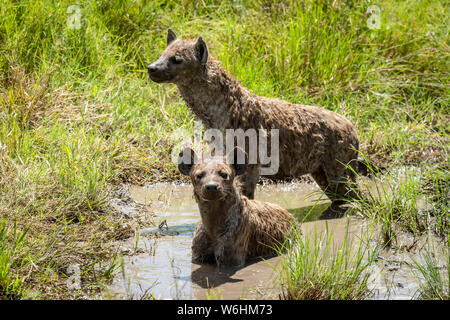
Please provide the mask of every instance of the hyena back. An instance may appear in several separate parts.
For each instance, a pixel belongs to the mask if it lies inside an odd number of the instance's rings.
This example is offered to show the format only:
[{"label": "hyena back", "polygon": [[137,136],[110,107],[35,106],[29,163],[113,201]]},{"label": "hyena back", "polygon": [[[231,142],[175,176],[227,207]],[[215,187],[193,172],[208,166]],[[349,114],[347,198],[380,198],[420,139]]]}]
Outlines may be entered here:
[{"label": "hyena back", "polygon": [[[355,127],[343,116],[320,107],[290,103],[280,99],[257,96],[244,87],[221,67],[219,62],[209,55],[207,46],[202,38],[182,40],[178,38],[170,28],[167,35],[167,47],[157,61],[148,66],[148,74],[152,81],[159,83],[167,82],[176,84],[182,96],[195,115],[200,119],[206,129],[212,128],[221,130],[224,134],[226,129],[279,129],[279,169],[274,179],[295,178],[309,173],[330,198],[335,199],[348,196],[351,192],[350,184],[355,178],[354,171],[348,167],[357,163],[359,143]],[[241,191],[252,200],[259,177],[260,164],[249,165],[247,172],[240,177]]]}]

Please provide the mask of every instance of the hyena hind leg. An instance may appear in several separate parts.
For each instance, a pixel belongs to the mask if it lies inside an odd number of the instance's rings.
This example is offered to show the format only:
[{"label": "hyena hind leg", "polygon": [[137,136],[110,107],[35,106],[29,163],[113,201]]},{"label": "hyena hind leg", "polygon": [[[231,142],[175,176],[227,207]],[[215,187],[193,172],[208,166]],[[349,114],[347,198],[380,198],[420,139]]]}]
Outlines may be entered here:
[{"label": "hyena hind leg", "polygon": [[331,195],[326,195],[335,202],[343,203],[349,200],[356,199],[358,196],[355,191],[356,187],[356,176],[350,169],[344,167],[332,168],[330,170],[324,169],[324,171],[328,181],[328,191]]},{"label": "hyena hind leg", "polygon": [[335,203],[341,203],[345,202],[345,199],[353,198],[355,194],[350,186],[353,182],[353,178],[347,174],[346,170],[334,170],[331,174],[323,169],[323,167],[318,167],[320,168],[311,174],[315,181],[323,191],[328,198]]}]

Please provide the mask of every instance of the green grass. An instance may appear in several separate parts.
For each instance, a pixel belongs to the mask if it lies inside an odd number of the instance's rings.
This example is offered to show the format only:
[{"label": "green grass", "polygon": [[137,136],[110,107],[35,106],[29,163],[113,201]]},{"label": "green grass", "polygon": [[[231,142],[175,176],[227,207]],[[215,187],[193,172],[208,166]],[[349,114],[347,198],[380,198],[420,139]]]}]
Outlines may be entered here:
[{"label": "green grass", "polygon": [[358,199],[353,201],[355,211],[375,222],[381,226],[381,241],[386,246],[391,246],[392,242],[395,242],[397,233],[403,231],[419,236],[430,232],[442,238],[447,238],[450,221],[450,209],[448,199],[449,191],[448,187],[449,172],[443,172],[429,167],[425,168],[411,167],[391,168],[388,172],[381,173],[368,164],[372,178],[359,177],[360,182],[358,188],[361,192]]},{"label": "green grass", "polygon": [[325,233],[319,234],[316,228],[313,234],[302,235],[299,230],[295,229],[293,235],[281,248],[280,254],[286,250],[282,257],[281,266],[277,268],[282,290],[281,298],[292,300],[350,300],[370,298],[371,292],[368,285],[369,277],[369,268],[374,262],[379,251],[378,247],[371,247],[367,241],[369,233],[360,239],[352,239],[349,233],[349,224],[347,224],[344,236],[335,240],[335,236],[332,231],[329,231],[327,222]]},{"label": "green grass", "polygon": [[[73,262],[81,262],[83,277],[101,284],[103,278],[92,271],[91,265],[114,256],[113,249],[99,249],[99,242],[107,242],[122,236],[121,221],[106,204],[110,187],[122,182],[140,183],[180,178],[169,156],[173,145],[170,134],[178,128],[193,129],[194,119],[173,85],[159,85],[148,81],[145,66],[156,59],[164,48],[166,31],[169,26],[182,38],[202,36],[208,44],[211,54],[220,60],[225,68],[256,94],[279,97],[297,103],[316,104],[345,115],[358,127],[362,150],[373,164],[381,168],[408,165],[429,168],[431,185],[436,199],[432,203],[441,230],[448,228],[448,219],[438,214],[447,207],[448,184],[442,177],[448,173],[449,119],[449,9],[443,1],[335,1],[334,7],[327,1],[105,1],[87,1],[80,3],[80,29],[70,29],[67,21],[74,13],[66,12],[73,1],[20,1],[0,0],[0,215],[8,231],[16,220],[18,230],[28,230],[22,241],[25,249],[42,240],[43,247],[52,239],[55,256],[40,260],[46,254],[36,252],[33,261],[40,261],[31,272],[14,264],[1,267],[0,274],[8,268],[5,285],[18,298],[67,297],[65,266]],[[368,29],[366,10],[373,3],[381,8],[381,25],[379,29]],[[95,289],[85,285],[82,294],[91,294]],[[2,247],[3,252],[15,252],[8,243]],[[32,283],[35,293],[31,294],[26,290]]]},{"label": "green grass", "polygon": [[11,230],[6,228],[6,224],[3,220],[0,225],[0,296],[3,297],[13,299],[22,296],[24,290],[26,289],[23,285],[24,277],[20,275],[14,275],[10,270],[16,266],[23,267],[25,260],[21,255],[23,248],[24,240],[27,230],[17,231],[16,226]]}]

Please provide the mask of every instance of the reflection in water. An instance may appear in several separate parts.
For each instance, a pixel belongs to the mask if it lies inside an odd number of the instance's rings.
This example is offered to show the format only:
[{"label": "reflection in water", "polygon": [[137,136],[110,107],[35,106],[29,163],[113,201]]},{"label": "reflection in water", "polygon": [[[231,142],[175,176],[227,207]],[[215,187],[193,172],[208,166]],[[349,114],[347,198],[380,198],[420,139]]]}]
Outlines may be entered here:
[{"label": "reflection in water", "polygon": [[[157,184],[146,188],[130,186],[129,191],[134,201],[148,205],[157,214],[157,228],[142,230],[136,247],[150,253],[143,253],[124,257],[125,276],[117,276],[109,290],[112,296],[118,298],[140,298],[147,289],[155,298],[168,299],[178,298],[193,299],[205,299],[209,288],[213,287],[220,291],[220,298],[225,299],[250,298],[257,299],[278,297],[278,290],[273,288],[275,269],[280,257],[265,257],[265,260],[261,259],[248,260],[244,267],[218,268],[214,265],[200,265],[191,263],[191,244],[196,225],[200,218],[197,205],[192,197],[192,185]],[[255,199],[278,204],[287,209],[295,216],[306,221],[316,220],[328,209],[330,202],[314,184],[303,184],[288,183],[258,186]]]},{"label": "reflection in water", "polygon": [[288,210],[298,221],[302,222],[315,221],[319,219],[330,206],[330,202],[326,202],[324,203],[319,203],[312,205],[297,208],[293,209],[288,209]]},{"label": "reflection in water", "polygon": [[[124,274],[116,274],[112,285],[108,288],[106,296],[118,299],[138,299],[150,292],[156,299],[205,299],[210,292],[211,287],[220,299],[275,299],[279,297],[275,270],[281,259],[277,257],[249,260],[243,267],[219,268],[214,265],[201,265],[191,263],[191,244],[196,225],[200,218],[197,205],[192,197],[192,185],[157,184],[146,188],[130,186],[129,190],[134,201],[148,205],[157,215],[156,228],[142,230],[138,239],[129,243],[135,253],[130,256],[124,256],[123,260]],[[347,208],[331,205],[329,201],[314,184],[287,183],[274,185],[258,186],[255,199],[278,204],[285,208],[299,220],[303,221],[302,230],[304,235],[322,231],[326,228],[335,234],[334,239],[339,240],[345,233],[348,218],[342,218]],[[384,299],[388,293],[385,283],[381,283],[381,277],[375,278],[379,282],[373,287],[382,288],[376,298]],[[414,286],[397,290],[400,297],[411,296]],[[360,229],[360,223],[352,219],[350,233]]]},{"label": "reflection in water", "polygon": [[237,267],[225,267],[219,268],[215,265],[201,264],[192,264],[191,271],[191,278],[194,294],[197,299],[204,299],[210,288],[214,288],[215,292],[218,293],[220,299],[272,299],[277,298],[279,290],[274,286],[276,273],[273,268],[280,261],[280,257],[266,257],[265,259],[257,258],[247,260],[245,265]]}]

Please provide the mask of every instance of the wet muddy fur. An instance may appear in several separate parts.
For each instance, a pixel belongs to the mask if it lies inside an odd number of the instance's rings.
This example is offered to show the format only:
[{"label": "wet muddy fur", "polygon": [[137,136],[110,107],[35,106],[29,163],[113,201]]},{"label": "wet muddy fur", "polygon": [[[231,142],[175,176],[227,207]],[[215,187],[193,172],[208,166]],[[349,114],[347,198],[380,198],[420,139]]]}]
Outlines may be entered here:
[{"label": "wet muddy fur", "polygon": [[[357,164],[358,150],[358,139],[355,127],[346,119],[340,115],[320,107],[290,103],[280,99],[257,96],[244,87],[221,67],[219,62],[209,55],[207,46],[203,38],[180,40],[170,28],[167,35],[167,47],[158,60],[148,66],[149,77],[156,82],[169,82],[177,85],[183,98],[196,116],[201,120],[206,129],[213,128],[223,131],[227,129],[279,129],[279,170],[275,177],[280,179],[298,177],[309,173],[330,198],[335,199],[350,195],[348,182],[354,181],[355,175],[345,166]],[[254,199],[254,193],[259,176],[259,165],[250,165],[246,173],[239,177],[241,192],[250,199]]]},{"label": "wet muddy fur", "polygon": [[[244,173],[247,166],[238,164],[228,165],[226,159],[217,157],[205,159],[199,164],[188,164],[184,162],[181,152],[179,160],[179,169],[182,174],[190,176],[194,189],[194,196],[200,210],[201,220],[197,226],[192,245],[192,261],[199,263],[216,263],[220,265],[229,265],[238,266],[244,264],[246,257],[254,257],[271,255],[275,253],[275,247],[282,245],[286,237],[290,233],[294,219],[290,213],[277,205],[249,199],[240,193],[236,185],[235,177]],[[192,155],[190,163],[194,163],[195,153],[187,147],[183,153]]]}]

